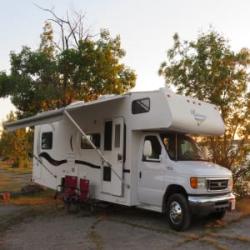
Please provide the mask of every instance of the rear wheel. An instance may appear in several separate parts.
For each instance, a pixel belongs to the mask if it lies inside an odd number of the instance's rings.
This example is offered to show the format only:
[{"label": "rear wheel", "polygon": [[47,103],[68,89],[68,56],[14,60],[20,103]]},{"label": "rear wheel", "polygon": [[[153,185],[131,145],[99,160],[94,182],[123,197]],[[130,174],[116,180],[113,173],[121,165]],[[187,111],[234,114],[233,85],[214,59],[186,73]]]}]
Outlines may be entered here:
[{"label": "rear wheel", "polygon": [[182,231],[186,229],[190,226],[191,220],[191,213],[188,204],[188,202],[185,196],[181,194],[174,194],[169,197],[167,204],[166,211],[168,222],[171,228],[178,231]]}]

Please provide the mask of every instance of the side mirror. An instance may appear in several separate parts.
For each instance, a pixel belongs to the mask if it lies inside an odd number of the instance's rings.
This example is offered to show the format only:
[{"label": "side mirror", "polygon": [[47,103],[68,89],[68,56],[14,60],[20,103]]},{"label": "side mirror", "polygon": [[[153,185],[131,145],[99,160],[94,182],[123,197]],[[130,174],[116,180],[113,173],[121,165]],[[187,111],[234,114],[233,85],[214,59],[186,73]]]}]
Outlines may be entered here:
[{"label": "side mirror", "polygon": [[152,154],[152,146],[150,141],[148,140],[147,139],[144,143],[144,147],[143,154],[145,157],[150,157]]}]

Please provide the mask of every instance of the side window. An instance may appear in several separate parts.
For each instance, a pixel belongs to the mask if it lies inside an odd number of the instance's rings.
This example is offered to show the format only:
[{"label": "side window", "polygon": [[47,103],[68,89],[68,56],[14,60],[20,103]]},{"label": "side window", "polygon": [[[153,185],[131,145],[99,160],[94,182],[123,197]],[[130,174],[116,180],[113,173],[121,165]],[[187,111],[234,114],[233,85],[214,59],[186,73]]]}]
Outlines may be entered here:
[{"label": "side window", "polygon": [[142,160],[145,161],[159,161],[160,159],[161,152],[162,148],[160,143],[157,137],[155,136],[146,136],[144,142],[143,155]]},{"label": "side window", "polygon": [[110,183],[111,179],[111,167],[104,166],[103,173],[103,180],[105,181],[109,181]]},{"label": "side window", "polygon": [[46,149],[47,150],[52,149],[53,143],[53,133],[51,132],[44,132],[43,134],[42,132],[41,143],[41,147],[42,149]]},{"label": "side window", "polygon": [[112,149],[112,128],[113,124],[112,121],[107,121],[106,123],[105,121],[104,137],[104,150],[107,151],[111,151]]},{"label": "side window", "polygon": [[196,158],[198,157],[199,159],[199,154],[197,148],[194,148],[194,144],[191,143],[191,142],[184,138],[180,138],[178,142],[179,146],[179,150],[178,155],[179,153],[179,158],[182,160],[190,160],[196,157]]},{"label": "side window", "polygon": [[100,134],[96,133],[94,134],[88,134],[86,139],[86,137],[82,137],[81,140],[81,149],[92,149],[94,148],[90,145],[89,140],[97,147],[95,148],[100,148],[100,142],[101,138]]},{"label": "side window", "polygon": [[164,146],[168,154],[170,159],[173,160],[177,159],[176,158],[176,141],[175,143],[176,139],[175,134],[161,134],[161,138]]},{"label": "side window", "polygon": [[120,146],[120,138],[121,128],[120,124],[116,124],[115,127],[115,148],[119,148]]},{"label": "side window", "polygon": [[148,98],[144,98],[142,99],[134,100],[132,103],[132,114],[134,114],[145,113],[150,111],[150,99]]}]

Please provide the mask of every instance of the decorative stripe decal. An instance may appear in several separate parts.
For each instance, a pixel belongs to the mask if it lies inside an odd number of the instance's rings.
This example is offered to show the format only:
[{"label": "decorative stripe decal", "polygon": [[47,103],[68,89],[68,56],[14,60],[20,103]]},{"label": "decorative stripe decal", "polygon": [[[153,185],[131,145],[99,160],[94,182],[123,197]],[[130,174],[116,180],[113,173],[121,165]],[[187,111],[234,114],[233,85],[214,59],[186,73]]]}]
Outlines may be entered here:
[{"label": "decorative stripe decal", "polygon": [[55,166],[60,166],[62,164],[68,163],[67,162],[66,158],[65,160],[60,160],[60,161],[53,159],[47,152],[43,152],[39,154],[39,157],[43,157],[45,159],[51,164]]},{"label": "decorative stripe decal", "polygon": [[[68,162],[66,159],[62,160],[59,161],[54,159],[46,152],[43,152],[39,154],[39,157],[41,157],[45,159],[51,164],[55,166],[59,166]],[[92,164],[92,163],[80,160],[75,160],[75,164],[76,164],[84,165],[95,169],[99,169],[102,168],[98,165]],[[123,172],[126,173],[130,173],[130,170],[128,169],[123,169]]]},{"label": "decorative stripe decal", "polygon": [[91,167],[91,168],[100,169],[101,167],[97,165],[84,161],[80,160],[75,160],[75,163],[78,164],[85,165]]}]

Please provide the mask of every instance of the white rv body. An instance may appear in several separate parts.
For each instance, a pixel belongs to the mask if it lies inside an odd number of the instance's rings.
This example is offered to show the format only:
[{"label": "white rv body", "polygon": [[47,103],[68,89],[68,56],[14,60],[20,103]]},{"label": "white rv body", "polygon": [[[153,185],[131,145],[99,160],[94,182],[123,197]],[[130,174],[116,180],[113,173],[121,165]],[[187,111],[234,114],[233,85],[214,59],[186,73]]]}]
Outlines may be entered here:
[{"label": "white rv body", "polygon": [[[232,177],[231,171],[211,163],[199,161],[179,161],[171,160],[167,152],[163,150],[164,146],[159,134],[163,132],[176,132],[181,134],[212,135],[220,135],[224,133],[224,124],[216,106],[188,97],[178,95],[167,89],[161,89],[156,91],[140,92],[134,92],[119,96],[103,97],[96,101],[88,103],[81,102],[69,105],[64,109],[46,112],[33,117],[5,125],[7,129],[12,130],[26,126],[35,125],[34,141],[33,182],[56,190],[65,175],[70,175],[88,179],[90,183],[90,195],[93,199],[131,206],[135,206],[151,210],[162,212],[166,201],[166,193],[169,187],[178,186],[183,189],[188,196],[189,204],[199,204],[198,194],[203,200],[213,194],[220,200],[233,200],[232,188],[229,184]],[[146,136],[158,138],[162,150],[158,161],[143,161],[144,143]],[[190,186],[190,177],[224,180],[228,180],[228,186],[220,190],[212,191],[205,187],[194,189]],[[95,136],[101,139],[97,149],[81,149],[81,139],[84,135]],[[49,132],[52,136],[52,144],[50,149],[43,148],[43,136]]]}]

